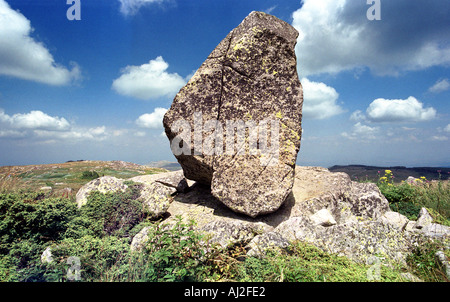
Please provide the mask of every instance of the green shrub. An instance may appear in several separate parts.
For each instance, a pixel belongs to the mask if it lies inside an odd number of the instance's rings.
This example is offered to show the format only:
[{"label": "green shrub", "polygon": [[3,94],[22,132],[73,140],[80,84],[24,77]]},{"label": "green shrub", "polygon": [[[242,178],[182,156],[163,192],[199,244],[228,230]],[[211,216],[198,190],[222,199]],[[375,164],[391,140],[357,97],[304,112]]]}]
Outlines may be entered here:
[{"label": "green shrub", "polygon": [[83,179],[92,180],[100,177],[98,173],[95,171],[83,171],[81,177]]},{"label": "green shrub", "polygon": [[145,215],[142,202],[138,201],[139,200],[141,185],[132,185],[124,192],[109,193],[103,194],[97,191],[91,193],[88,198],[87,202],[80,210],[80,215],[93,222],[93,226],[92,231],[96,234],[99,228],[99,223],[101,226],[103,235],[111,235],[125,237],[129,236],[129,231],[136,225],[145,219]]},{"label": "green shrub", "polygon": [[441,250],[445,250],[441,243],[434,241],[430,241],[422,243],[416,247],[413,252],[408,255],[406,260],[409,267],[412,271],[412,273],[421,279],[426,282],[440,282],[444,281],[448,282],[449,280],[446,275],[445,269],[441,267],[437,260],[435,255],[437,251]]},{"label": "green shrub", "polygon": [[178,218],[174,227],[166,227],[162,224],[156,224],[150,229],[148,234],[149,240],[145,246],[146,260],[148,264],[142,277],[143,281],[201,281],[206,270],[206,266],[201,262],[205,260],[205,252],[206,247],[201,244],[202,235],[192,228],[194,222],[186,223],[182,222],[181,218]]},{"label": "green shrub", "polygon": [[389,203],[390,208],[391,210],[399,213],[405,216],[410,220],[417,220],[421,207],[411,202],[405,202],[399,201],[401,202],[395,202]]}]

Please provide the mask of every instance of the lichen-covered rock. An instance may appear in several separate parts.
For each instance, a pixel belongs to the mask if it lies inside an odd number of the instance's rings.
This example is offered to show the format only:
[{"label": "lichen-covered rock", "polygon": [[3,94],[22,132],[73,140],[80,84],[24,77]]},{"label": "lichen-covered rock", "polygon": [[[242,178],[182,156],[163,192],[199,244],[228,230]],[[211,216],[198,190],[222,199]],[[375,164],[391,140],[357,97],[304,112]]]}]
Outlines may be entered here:
[{"label": "lichen-covered rock", "polygon": [[77,191],[76,198],[77,206],[80,207],[86,204],[88,195],[94,191],[99,191],[100,193],[115,192],[119,191],[123,192],[129,187],[124,184],[122,179],[120,179],[110,176],[104,176],[99,178],[98,178],[91,181],[85,185]]},{"label": "lichen-covered rock", "polygon": [[176,190],[172,187],[165,186],[160,183],[154,182],[152,183],[144,183],[143,187],[142,187],[139,199],[144,205],[144,210],[147,215],[149,219],[155,219],[161,216],[166,213],[172,201],[172,195]]},{"label": "lichen-covered rock", "polygon": [[149,240],[148,233],[151,227],[145,227],[133,237],[130,248],[132,252],[133,251],[138,251],[142,249],[145,245],[145,243]]},{"label": "lichen-covered rock", "polygon": [[263,234],[255,236],[249,243],[246,247],[248,251],[246,255],[249,257],[254,257],[261,258],[265,256],[268,250],[280,250],[288,248],[290,244],[290,242],[278,233],[274,232],[268,232]]},{"label": "lichen-covered rock", "polygon": [[394,227],[401,231],[405,230],[407,225],[410,221],[407,217],[397,212],[391,211],[387,211],[381,218],[385,223],[389,224]]},{"label": "lichen-covered rock", "polygon": [[421,229],[425,227],[433,222],[433,218],[432,217],[427,210],[427,209],[422,207],[419,213],[419,215],[414,228]]},{"label": "lichen-covered rock", "polygon": [[[291,25],[272,16],[261,12],[252,12],[242,23],[228,34],[213,51],[191,79],[178,93],[163,120],[165,131],[171,143],[171,147],[187,178],[211,186],[213,196],[233,210],[253,217],[274,212],[282,205],[291,191],[294,180],[294,169],[298,151],[300,147],[303,94],[296,68],[295,46],[298,33]],[[243,136],[238,133],[239,124],[244,128]]]},{"label": "lichen-covered rock", "polygon": [[205,233],[208,243],[212,245],[217,244],[223,248],[227,248],[233,246],[237,244],[244,244],[250,241],[257,234],[255,228],[251,224],[243,222],[235,221],[216,220],[202,227],[201,231]]},{"label": "lichen-covered rock", "polygon": [[366,220],[359,222],[351,222],[325,227],[314,225],[310,219],[305,217],[294,217],[279,225],[274,231],[278,233],[291,242],[297,240],[310,243],[328,252],[344,256],[361,263],[366,263],[367,259],[372,256],[381,256],[393,261],[403,263],[407,253],[411,247],[411,242],[403,236],[402,232],[381,220]]},{"label": "lichen-covered rock", "polygon": [[157,182],[167,187],[174,188],[173,193],[178,192],[185,192],[189,187],[189,186],[185,178],[182,170],[177,171],[161,173],[148,175],[142,175],[133,177],[128,180],[141,183],[146,183],[148,184]]}]

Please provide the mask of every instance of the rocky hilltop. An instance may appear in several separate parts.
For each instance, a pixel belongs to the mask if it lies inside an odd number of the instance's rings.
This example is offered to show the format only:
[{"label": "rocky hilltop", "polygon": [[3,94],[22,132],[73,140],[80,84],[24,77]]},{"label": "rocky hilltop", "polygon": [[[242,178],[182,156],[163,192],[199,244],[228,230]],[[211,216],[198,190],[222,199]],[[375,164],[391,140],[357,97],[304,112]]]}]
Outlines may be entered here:
[{"label": "rocky hilltop", "polygon": [[[196,221],[198,230],[207,234],[209,243],[220,244],[224,249],[240,243],[247,246],[247,255],[262,257],[268,248],[285,248],[292,242],[298,240],[310,243],[328,252],[343,255],[357,262],[366,263],[375,256],[385,263],[397,263],[404,264],[406,256],[413,250],[416,245],[427,239],[440,240],[448,243],[450,238],[450,228],[434,223],[424,208],[417,221],[410,221],[404,216],[389,209],[388,202],[374,183],[354,183],[346,173],[332,173],[328,169],[317,167],[296,167],[293,189],[284,204],[274,213],[253,218],[233,211],[212,195],[210,187],[186,179],[181,171],[139,176],[128,179],[145,185],[140,197],[152,217],[162,219],[164,224],[173,225],[176,217],[180,216],[187,221],[192,220]],[[111,177],[102,177],[87,184],[77,193],[77,201],[80,207],[84,204],[84,197],[92,191],[112,192],[122,190],[126,187],[123,180]],[[131,248],[138,251],[148,239],[148,228],[144,228],[132,241]]]}]

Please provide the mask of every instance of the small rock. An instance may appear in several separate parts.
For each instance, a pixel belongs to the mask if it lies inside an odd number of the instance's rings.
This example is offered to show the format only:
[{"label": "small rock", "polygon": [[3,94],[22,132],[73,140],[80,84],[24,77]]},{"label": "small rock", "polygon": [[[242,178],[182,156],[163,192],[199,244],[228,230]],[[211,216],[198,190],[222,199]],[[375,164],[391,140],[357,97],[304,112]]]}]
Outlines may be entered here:
[{"label": "small rock", "polygon": [[287,248],[290,244],[289,241],[282,237],[279,233],[273,232],[268,232],[254,237],[247,246],[248,249],[247,256],[260,258],[264,257],[269,249],[274,249],[278,250]]},{"label": "small rock", "polygon": [[98,178],[91,181],[85,185],[77,192],[76,197],[76,201],[79,208],[85,204],[86,204],[88,195],[94,191],[99,191],[100,193],[115,192],[121,191],[123,192],[129,187],[124,184],[122,179],[120,179],[110,176],[104,176],[99,178]]},{"label": "small rock", "polygon": [[148,232],[150,229],[150,227],[144,227],[142,230],[133,237],[130,248],[132,252],[133,251],[138,251],[142,249],[145,245],[149,238],[148,237]]},{"label": "small rock", "polygon": [[444,269],[444,270],[446,273],[447,278],[450,279],[450,265],[449,260],[443,251],[437,251],[435,255],[437,260],[439,263]]},{"label": "small rock", "polygon": [[384,214],[381,218],[383,221],[393,226],[399,230],[403,230],[409,222],[409,219],[405,216],[397,212],[391,211],[389,211]]},{"label": "small rock", "polygon": [[331,212],[327,209],[322,209],[315,213],[314,215],[310,216],[311,221],[316,225],[320,225],[326,227],[331,226],[336,224],[336,222]]},{"label": "small rock", "polygon": [[149,219],[155,219],[161,216],[166,213],[169,207],[172,200],[171,194],[173,194],[175,190],[174,188],[165,186],[159,183],[145,183],[141,190],[141,194],[139,200],[143,202],[145,211]]},{"label": "small rock", "polygon": [[244,244],[250,241],[256,234],[254,229],[251,224],[238,221],[215,220],[201,228],[202,231],[211,236],[207,241],[210,244],[217,244],[223,248],[227,248],[234,245],[240,244]]},{"label": "small rock", "polygon": [[450,237],[450,227],[434,223],[429,223],[431,224],[428,224],[424,227],[420,229],[423,234],[428,237],[437,238]]},{"label": "small rock", "polygon": [[52,187],[48,186],[43,186],[45,187],[41,187],[40,190],[41,191],[51,191],[52,189]]},{"label": "small rock", "polygon": [[44,263],[51,263],[53,260],[52,256],[51,247],[47,247],[44,251],[41,256],[41,262]]},{"label": "small rock", "polygon": [[423,280],[412,274],[408,272],[407,273],[403,273],[399,274],[402,275],[400,276],[407,280],[413,282],[424,282]]},{"label": "small rock", "polygon": [[432,223],[433,219],[431,215],[429,213],[426,208],[422,207],[419,213],[419,218],[418,216],[417,222],[415,226],[416,228],[421,229],[426,226]]}]

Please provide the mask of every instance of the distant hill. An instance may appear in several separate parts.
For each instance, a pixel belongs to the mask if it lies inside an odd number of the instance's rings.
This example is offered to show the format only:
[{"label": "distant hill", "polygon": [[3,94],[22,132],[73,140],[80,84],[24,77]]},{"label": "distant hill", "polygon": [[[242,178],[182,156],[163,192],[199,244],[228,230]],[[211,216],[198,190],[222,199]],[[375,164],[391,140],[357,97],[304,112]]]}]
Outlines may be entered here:
[{"label": "distant hill", "polygon": [[182,169],[179,163],[177,162],[173,162],[162,160],[164,161],[151,162],[146,165],[146,166],[156,168],[162,168],[171,171],[176,171]]},{"label": "distant hill", "polygon": [[394,176],[394,182],[400,182],[407,179],[410,176],[417,178],[424,176],[428,180],[439,180],[437,179],[445,180],[449,179],[450,168],[428,167],[417,167],[407,168],[402,166],[384,167],[371,166],[359,165],[348,165],[344,166],[340,165],[336,165],[328,168],[331,172],[345,172],[350,176],[352,180],[358,179],[359,180],[368,180],[376,182],[380,176],[384,176],[385,170],[391,170]]}]

